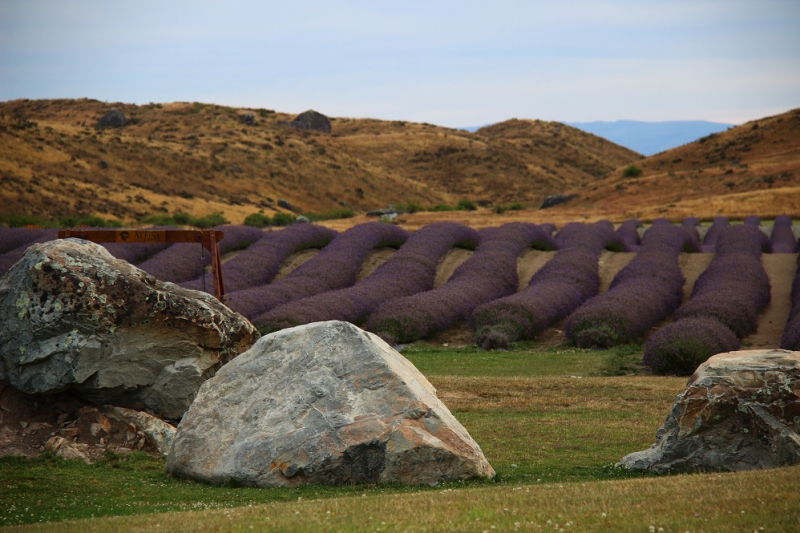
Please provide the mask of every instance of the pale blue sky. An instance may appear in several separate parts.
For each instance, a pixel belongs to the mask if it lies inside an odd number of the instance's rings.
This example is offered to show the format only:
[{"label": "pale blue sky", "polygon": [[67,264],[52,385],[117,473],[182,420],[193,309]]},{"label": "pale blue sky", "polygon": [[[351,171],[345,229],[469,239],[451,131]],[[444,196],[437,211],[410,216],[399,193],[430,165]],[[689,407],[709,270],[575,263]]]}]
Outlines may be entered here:
[{"label": "pale blue sky", "polygon": [[297,113],[312,108],[329,115],[411,120],[455,127],[480,125],[515,117],[565,121],[628,120],[704,120],[739,123],[800,107],[800,0],[784,0],[438,1],[434,0],[374,1],[230,1],[0,0],[0,99],[84,97],[131,103],[196,101]]}]

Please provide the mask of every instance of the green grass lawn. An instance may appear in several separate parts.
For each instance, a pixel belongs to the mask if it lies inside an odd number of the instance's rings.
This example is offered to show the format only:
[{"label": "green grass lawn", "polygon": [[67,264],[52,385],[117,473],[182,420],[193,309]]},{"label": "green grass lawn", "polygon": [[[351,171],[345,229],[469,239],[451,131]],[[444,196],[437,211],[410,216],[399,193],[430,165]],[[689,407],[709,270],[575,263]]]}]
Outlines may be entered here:
[{"label": "green grass lawn", "polygon": [[480,445],[498,475],[495,481],[448,483],[436,487],[370,486],[331,487],[309,486],[296,489],[265,489],[216,487],[164,475],[164,461],[139,454],[124,457],[112,456],[95,466],[53,458],[0,460],[0,526],[29,523],[22,530],[75,531],[218,531],[282,530],[293,531],[491,531],[495,530],[572,531],[598,530],[631,531],[742,531],[790,531],[799,529],[800,472],[797,468],[760,472],[661,477],[633,475],[612,466],[625,454],[649,447],[686,378],[654,377],[637,373],[636,359],[641,357],[641,347],[626,347],[604,352],[557,348],[540,349],[529,344],[507,352],[484,352],[466,348],[447,350],[428,345],[409,346],[403,353],[432,381],[440,397]]}]

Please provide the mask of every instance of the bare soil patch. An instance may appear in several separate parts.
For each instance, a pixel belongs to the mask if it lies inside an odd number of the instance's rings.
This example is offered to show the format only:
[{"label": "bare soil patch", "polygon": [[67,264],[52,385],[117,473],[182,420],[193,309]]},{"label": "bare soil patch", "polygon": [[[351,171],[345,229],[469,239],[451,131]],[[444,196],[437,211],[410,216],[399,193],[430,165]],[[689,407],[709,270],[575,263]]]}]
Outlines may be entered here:
[{"label": "bare soil patch", "polygon": [[284,261],[278,273],[275,277],[273,281],[277,281],[284,278],[301,265],[316,255],[320,251],[317,249],[306,249],[291,255]]},{"label": "bare soil patch", "polygon": [[517,267],[518,281],[518,292],[526,287],[535,273],[555,255],[555,251],[540,251],[530,249],[523,252],[519,258]]},{"label": "bare soil patch", "polygon": [[603,251],[600,256],[598,262],[599,273],[601,282],[599,292],[602,293],[606,292],[617,273],[629,263],[631,262],[637,253],[620,253],[607,251]]},{"label": "bare soil patch", "polygon": [[684,293],[683,302],[687,301],[690,297],[695,283],[697,279],[707,267],[713,258],[715,254],[701,253],[681,253],[679,259],[679,264],[686,281],[684,284]]},{"label": "bare soil patch", "polygon": [[380,265],[393,256],[396,250],[388,247],[375,250],[372,252],[363,263],[356,281],[361,281],[373,273]]},{"label": "bare soil patch", "polygon": [[472,251],[460,248],[453,248],[446,254],[437,267],[437,273],[434,282],[434,289],[438,288],[446,283],[450,278],[458,267],[470,257],[471,257],[473,253]]}]

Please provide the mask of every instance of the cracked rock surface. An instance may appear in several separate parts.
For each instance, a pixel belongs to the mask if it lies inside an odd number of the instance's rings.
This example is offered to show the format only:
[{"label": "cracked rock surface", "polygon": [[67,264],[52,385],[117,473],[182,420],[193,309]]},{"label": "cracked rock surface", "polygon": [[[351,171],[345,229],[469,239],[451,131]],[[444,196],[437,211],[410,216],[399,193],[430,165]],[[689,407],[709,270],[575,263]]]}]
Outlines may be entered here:
[{"label": "cracked rock surface", "polygon": [[618,465],[631,469],[657,472],[730,471],[770,468],[800,464],[800,351],[777,350],[750,350],[718,354],[700,366],[689,380],[686,388],[678,397],[663,426],[658,430],[655,443],[650,449],[629,454]]},{"label": "cracked rock surface", "polygon": [[69,391],[95,403],[145,408],[164,418],[179,419],[188,408],[201,384],[222,365],[250,347],[260,335],[245,318],[230,310],[210,295],[162,282],[126,262],[115,258],[99,245],[78,239],[62,239],[35,245],[0,279],[0,380],[27,394],[46,394]]},{"label": "cracked rock surface", "polygon": [[167,461],[167,472],[219,484],[233,483],[254,486],[297,486],[305,483],[332,484],[400,482],[411,484],[431,484],[441,481],[495,476],[477,443],[436,396],[435,389],[410,362],[378,337],[345,322],[327,321],[286,329],[261,338],[251,349],[224,366],[214,377],[205,383],[178,427]]}]

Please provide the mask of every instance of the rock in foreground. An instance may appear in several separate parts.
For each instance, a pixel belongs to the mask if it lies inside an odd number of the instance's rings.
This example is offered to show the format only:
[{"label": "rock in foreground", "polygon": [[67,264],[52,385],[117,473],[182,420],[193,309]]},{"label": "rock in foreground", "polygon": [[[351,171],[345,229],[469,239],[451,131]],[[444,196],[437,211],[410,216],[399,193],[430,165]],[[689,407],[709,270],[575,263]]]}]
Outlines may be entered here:
[{"label": "rock in foreground", "polygon": [[345,322],[330,321],[310,324],[276,332],[260,339],[251,349],[223,367],[216,376],[202,386],[196,399],[179,425],[167,463],[167,472],[219,484],[234,483],[254,486],[297,486],[305,483],[334,484],[398,482],[413,484],[431,484],[441,481],[495,476],[476,442],[436,396],[434,388],[411,363],[376,336]]},{"label": "rock in foreground", "polygon": [[800,464],[800,352],[783,350],[747,350],[716,355],[700,366],[690,379],[684,392],[680,394],[664,425],[657,432],[655,444],[648,450],[633,453],[623,458],[619,464],[633,470],[646,470],[659,473],[759,469]]},{"label": "rock in foreground", "polygon": [[161,282],[126,262],[114,258],[102,246],[76,239],[64,239],[33,245],[0,281],[0,380],[27,394],[44,394],[69,390],[95,403],[147,408],[164,418],[177,419],[186,411],[203,381],[212,376],[218,367],[250,347],[258,337],[258,333],[250,323],[209,295]]}]

